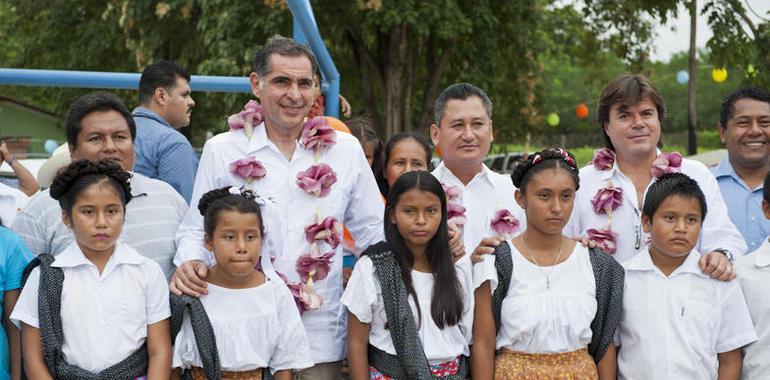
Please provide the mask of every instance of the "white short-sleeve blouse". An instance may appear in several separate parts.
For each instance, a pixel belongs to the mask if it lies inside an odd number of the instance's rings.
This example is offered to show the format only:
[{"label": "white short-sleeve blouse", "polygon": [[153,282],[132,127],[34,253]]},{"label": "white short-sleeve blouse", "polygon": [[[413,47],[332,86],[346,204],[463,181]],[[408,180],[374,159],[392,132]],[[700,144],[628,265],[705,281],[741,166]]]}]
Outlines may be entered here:
[{"label": "white short-sleeve blouse", "polygon": [[[208,283],[208,294],[200,298],[212,326],[215,338],[222,371],[246,371],[269,367],[273,371],[292,369],[303,369],[313,365],[308,339],[293,297],[287,287],[271,280],[259,286],[243,289],[229,289]],[[172,367],[190,368],[192,366],[203,367],[190,320],[189,315],[185,315],[181,329],[175,341]]]},{"label": "white short-sleeve blouse", "polygon": [[[496,339],[496,347],[518,352],[536,354],[569,352],[586,348],[593,337],[590,325],[595,316],[597,308],[595,282],[588,250],[578,243],[567,260],[552,267],[539,267],[527,260],[509,241],[513,264],[513,272],[508,292],[502,303],[501,318],[501,326]],[[494,255],[487,255],[483,261],[474,266],[474,284],[476,288],[486,281],[490,281],[491,289],[493,293],[498,283]],[[549,271],[550,289],[547,288],[546,275]]]},{"label": "white short-sleeve blouse", "polygon": [[[451,360],[460,355],[469,355],[468,346],[471,340],[473,320],[473,298],[471,262],[466,258],[462,258],[455,266],[460,285],[463,304],[462,321],[456,325],[440,329],[434,322],[430,312],[431,299],[434,281],[433,274],[412,270],[412,284],[420,304],[421,316],[418,333],[427,359],[433,365]],[[389,330],[385,329],[387,319],[381,289],[371,259],[365,255],[357,262],[342,298],[343,305],[362,322],[370,324],[369,343],[374,346],[392,355],[396,354]],[[417,319],[418,315],[412,295],[409,295],[409,303],[413,314]]]}]

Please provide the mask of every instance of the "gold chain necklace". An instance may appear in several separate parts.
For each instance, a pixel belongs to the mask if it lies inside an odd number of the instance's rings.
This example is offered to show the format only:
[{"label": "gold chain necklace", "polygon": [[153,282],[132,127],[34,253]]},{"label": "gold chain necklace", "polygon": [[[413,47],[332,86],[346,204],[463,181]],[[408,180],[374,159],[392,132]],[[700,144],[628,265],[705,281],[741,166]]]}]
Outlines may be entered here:
[{"label": "gold chain necklace", "polygon": [[[534,257],[531,253],[527,255],[531,260],[537,267],[539,271],[543,274],[546,280],[547,289],[550,289],[550,276],[555,266],[559,261],[562,255],[563,251],[564,242],[564,238],[562,235],[559,253],[553,263],[549,268],[551,268],[545,274],[541,266]],[[524,249],[527,251],[531,252],[524,240],[524,236],[523,232],[520,236],[520,240]]]}]

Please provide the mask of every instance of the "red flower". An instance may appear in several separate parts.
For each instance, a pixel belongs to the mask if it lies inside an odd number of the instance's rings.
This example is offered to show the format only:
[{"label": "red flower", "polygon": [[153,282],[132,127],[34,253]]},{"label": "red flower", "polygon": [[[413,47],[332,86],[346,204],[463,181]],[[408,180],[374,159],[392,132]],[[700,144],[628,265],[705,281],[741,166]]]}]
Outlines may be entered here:
[{"label": "red flower", "polygon": [[262,163],[254,157],[248,157],[234,161],[230,165],[230,170],[232,174],[245,179],[249,183],[255,179],[260,179],[266,175],[266,170]]},{"label": "red flower", "polygon": [[330,191],[331,186],[335,183],[337,179],[336,174],[328,164],[321,163],[312,166],[305,171],[298,173],[296,182],[299,187],[308,194],[318,197],[325,197]]},{"label": "red flower", "polygon": [[307,281],[311,274],[314,281],[319,281],[324,279],[327,277],[330,270],[331,259],[336,254],[333,252],[329,252],[318,257],[315,257],[309,254],[306,254],[299,257],[296,262],[296,269],[300,276],[303,282]]},{"label": "red flower", "polygon": [[335,217],[326,217],[321,222],[310,225],[305,228],[305,236],[307,241],[311,243],[316,240],[322,240],[328,244],[334,249],[340,244],[341,240],[338,231],[338,223]]},{"label": "red flower", "polygon": [[611,149],[607,148],[602,148],[594,151],[594,155],[592,161],[593,166],[598,170],[607,170],[612,168],[614,164],[615,160],[615,153]]},{"label": "red flower", "polygon": [[459,197],[459,196],[461,192],[459,187],[457,186],[451,186],[447,185],[442,182],[441,184],[446,196],[448,202],[454,200]]},{"label": "red flower", "polygon": [[653,162],[651,168],[651,174],[655,177],[659,177],[665,174],[672,173],[676,173],[680,172],[682,162],[682,158],[681,154],[677,152],[671,153],[661,153]]},{"label": "red flower", "polygon": [[611,186],[599,189],[591,202],[594,212],[598,214],[605,214],[616,209],[622,204],[623,196],[623,192],[622,188]]},{"label": "red flower", "polygon": [[461,226],[467,223],[467,219],[465,215],[466,208],[458,203],[454,202],[447,202],[447,222],[454,224],[457,226]]},{"label": "red flower", "polygon": [[336,133],[334,129],[329,126],[325,118],[320,115],[309,120],[304,124],[300,139],[305,148],[317,151],[336,143]]},{"label": "red flower", "polygon": [[502,235],[510,235],[518,231],[520,227],[520,222],[509,210],[505,209],[501,209],[496,212],[493,217],[491,221],[490,226],[497,234]]},{"label": "red flower", "polygon": [[612,254],[616,253],[617,246],[616,239],[618,235],[614,232],[608,229],[588,229],[587,232],[589,240],[596,243],[598,247],[607,253]]}]

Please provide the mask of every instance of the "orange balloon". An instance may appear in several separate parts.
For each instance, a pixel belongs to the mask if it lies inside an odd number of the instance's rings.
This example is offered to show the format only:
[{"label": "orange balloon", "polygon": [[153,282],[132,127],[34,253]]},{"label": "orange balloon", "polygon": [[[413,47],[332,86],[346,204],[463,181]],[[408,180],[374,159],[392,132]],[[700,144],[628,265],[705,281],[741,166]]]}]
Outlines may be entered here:
[{"label": "orange balloon", "polygon": [[589,116],[589,109],[586,104],[582,103],[576,107],[576,116],[581,119],[584,119]]},{"label": "orange balloon", "polygon": [[350,134],[351,132],[344,122],[334,117],[328,116],[323,116],[326,120],[329,126],[338,131],[343,132]]},{"label": "orange balloon", "polygon": [[440,157],[441,157],[442,154],[440,148],[437,146],[436,145],[435,151],[436,155]]}]

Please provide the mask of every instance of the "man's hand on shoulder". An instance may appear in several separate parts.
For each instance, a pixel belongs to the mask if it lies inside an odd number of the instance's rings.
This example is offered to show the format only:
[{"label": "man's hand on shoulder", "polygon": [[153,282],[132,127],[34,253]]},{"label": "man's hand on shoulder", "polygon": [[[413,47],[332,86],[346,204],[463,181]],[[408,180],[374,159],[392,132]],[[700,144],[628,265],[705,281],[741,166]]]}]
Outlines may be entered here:
[{"label": "man's hand on shoulder", "polygon": [[722,281],[728,281],[733,280],[736,276],[733,266],[725,255],[719,252],[713,251],[701,256],[699,260],[699,266],[702,272],[708,275],[712,278]]},{"label": "man's hand on shoulder", "polygon": [[177,268],[172,276],[169,286],[171,292],[177,295],[185,294],[196,297],[207,294],[207,284],[205,280],[208,273],[208,267],[202,260],[192,260],[184,262],[181,266]]},{"label": "man's hand on shoulder", "polygon": [[483,239],[482,239],[478,246],[474,250],[472,253],[471,258],[472,263],[475,264],[483,261],[486,255],[494,253],[495,249],[501,242],[500,238],[494,237],[488,237]]}]

